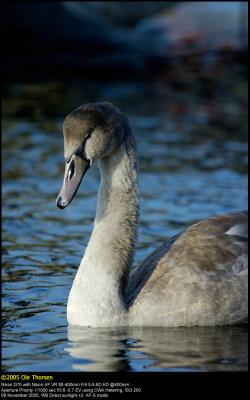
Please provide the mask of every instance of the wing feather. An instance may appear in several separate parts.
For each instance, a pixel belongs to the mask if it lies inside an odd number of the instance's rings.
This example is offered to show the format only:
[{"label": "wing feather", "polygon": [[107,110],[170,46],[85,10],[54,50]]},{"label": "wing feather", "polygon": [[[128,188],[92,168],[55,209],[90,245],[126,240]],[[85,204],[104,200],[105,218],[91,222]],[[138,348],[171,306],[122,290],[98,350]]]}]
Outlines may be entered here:
[{"label": "wing feather", "polygon": [[246,210],[241,212],[230,213],[213,217],[190,226],[188,229],[172,238],[170,241],[165,242],[144,260],[138,267],[131,271],[127,288],[127,301],[129,304],[133,303],[138,295],[140,297],[147,292],[153,291],[157,281],[161,280],[164,282],[170,270],[174,268],[183,268],[183,274],[187,269],[194,274],[199,275],[208,275],[215,279],[231,279],[231,277],[246,273],[248,266],[248,242],[247,238],[248,214]]}]

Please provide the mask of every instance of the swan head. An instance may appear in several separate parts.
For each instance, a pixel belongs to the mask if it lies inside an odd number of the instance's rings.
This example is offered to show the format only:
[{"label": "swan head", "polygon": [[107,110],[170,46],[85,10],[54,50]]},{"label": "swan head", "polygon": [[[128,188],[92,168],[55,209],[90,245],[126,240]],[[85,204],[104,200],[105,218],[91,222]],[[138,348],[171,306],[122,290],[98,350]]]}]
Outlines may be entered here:
[{"label": "swan head", "polygon": [[57,207],[62,208],[67,207],[74,197],[81,183],[83,177],[92,164],[97,160],[108,156],[121,145],[124,140],[127,130],[129,129],[128,122],[124,114],[110,103],[106,102],[99,102],[82,105],[74,110],[66,116],[63,126],[64,144],[65,170],[64,178],[62,187],[57,198]]}]

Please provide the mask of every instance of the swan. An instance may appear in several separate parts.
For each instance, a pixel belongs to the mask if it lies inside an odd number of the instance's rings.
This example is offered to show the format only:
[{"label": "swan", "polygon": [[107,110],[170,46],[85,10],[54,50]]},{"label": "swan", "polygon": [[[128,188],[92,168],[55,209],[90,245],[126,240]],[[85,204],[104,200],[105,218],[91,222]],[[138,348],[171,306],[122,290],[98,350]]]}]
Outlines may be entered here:
[{"label": "swan", "polygon": [[132,268],[137,232],[139,213],[139,196],[136,141],[127,118],[118,108],[107,102],[95,102],[81,105],[66,116],[63,125],[65,168],[63,184],[56,201],[59,208],[63,209],[69,205],[75,195],[84,175],[95,161],[99,162],[101,180],[93,229],[92,233],[69,294],[67,309],[67,317],[69,325],[96,327],[137,326],[162,326],[167,327],[233,325],[247,322],[248,316],[247,211],[229,213],[212,217],[194,224],[168,241],[164,242],[137,267]]}]

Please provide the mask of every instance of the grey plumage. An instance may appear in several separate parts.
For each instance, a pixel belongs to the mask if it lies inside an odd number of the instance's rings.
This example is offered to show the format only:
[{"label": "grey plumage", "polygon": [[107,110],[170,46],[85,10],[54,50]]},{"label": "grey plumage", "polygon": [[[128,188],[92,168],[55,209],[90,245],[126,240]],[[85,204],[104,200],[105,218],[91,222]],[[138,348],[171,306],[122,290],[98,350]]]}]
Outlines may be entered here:
[{"label": "grey plumage", "polygon": [[[133,259],[137,235],[139,212],[139,196],[136,142],[127,119],[123,113],[111,104],[107,102],[88,104],[79,107],[67,116],[64,123],[64,144],[66,161],[70,165],[65,169],[68,171],[72,163],[85,171],[84,163],[91,165],[98,159],[101,175],[101,182],[93,231],[69,296],[67,312],[69,323],[74,325],[107,326],[123,325],[140,326],[164,326],[223,325],[247,322],[248,311],[247,252],[247,212],[238,212],[212,217],[191,226],[160,246],[139,266],[132,268]],[[79,161],[82,156],[85,161]]]}]

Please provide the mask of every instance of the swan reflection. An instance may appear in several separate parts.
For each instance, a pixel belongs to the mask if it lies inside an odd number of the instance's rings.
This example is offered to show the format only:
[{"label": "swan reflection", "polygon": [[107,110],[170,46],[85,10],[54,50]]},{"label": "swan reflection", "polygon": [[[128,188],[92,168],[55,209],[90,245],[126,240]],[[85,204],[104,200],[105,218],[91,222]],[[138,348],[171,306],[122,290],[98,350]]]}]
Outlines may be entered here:
[{"label": "swan reflection", "polygon": [[246,327],[222,327],[168,328],[143,327],[107,328],[96,328],[68,326],[68,333],[69,347],[65,350],[73,357],[72,368],[79,371],[102,371],[123,372],[136,370],[143,371],[157,371],[161,370],[168,371],[240,371],[247,370],[247,351],[248,336]]}]

